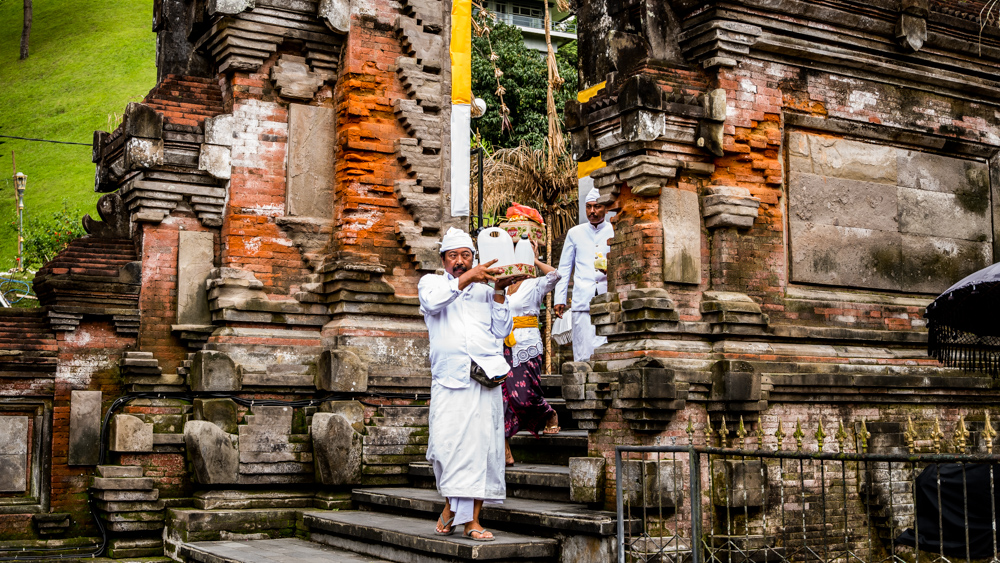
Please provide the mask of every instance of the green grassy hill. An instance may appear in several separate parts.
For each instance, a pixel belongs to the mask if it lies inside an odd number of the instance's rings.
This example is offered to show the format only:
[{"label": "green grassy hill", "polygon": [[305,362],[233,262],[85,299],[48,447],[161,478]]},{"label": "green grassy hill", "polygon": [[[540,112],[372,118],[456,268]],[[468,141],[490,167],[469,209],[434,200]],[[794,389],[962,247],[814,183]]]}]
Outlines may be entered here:
[{"label": "green grassy hill", "polygon": [[[18,61],[23,4],[20,0],[0,0],[0,135],[91,143],[94,130],[106,130],[115,126],[128,101],[139,101],[155,84],[155,35],[151,30],[153,0],[35,0],[29,59]],[[10,227],[14,216],[12,152],[19,170],[28,176],[25,204],[25,217],[49,217],[66,205],[75,215],[96,214],[93,207],[100,194],[94,193],[94,167],[89,146],[49,144],[0,138],[0,227],[0,271],[14,266],[16,251],[16,231]]]}]

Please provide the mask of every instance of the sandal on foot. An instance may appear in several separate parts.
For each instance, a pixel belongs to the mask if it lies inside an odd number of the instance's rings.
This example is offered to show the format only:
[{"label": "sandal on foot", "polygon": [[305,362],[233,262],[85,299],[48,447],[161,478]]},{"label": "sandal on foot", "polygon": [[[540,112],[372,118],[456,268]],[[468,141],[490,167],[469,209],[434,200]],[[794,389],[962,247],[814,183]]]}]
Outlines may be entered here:
[{"label": "sandal on foot", "polygon": [[[436,528],[434,534],[444,536],[452,535],[455,531],[452,523],[455,519],[454,515],[446,522],[442,523],[441,517],[440,515],[437,524],[439,525],[440,529]],[[447,531],[439,531],[441,529],[447,529]]]},{"label": "sandal on foot", "polygon": [[548,435],[553,435],[557,434],[561,431],[561,427],[557,425],[552,426],[547,426],[543,429],[542,433]]},{"label": "sandal on foot", "polygon": [[[481,542],[494,541],[495,539],[491,532],[485,529],[481,529],[477,530],[473,529],[474,530],[468,530],[463,533],[463,536],[468,539]],[[488,537],[485,536],[486,532],[492,534]],[[475,537],[471,534],[478,534],[480,537]]]}]

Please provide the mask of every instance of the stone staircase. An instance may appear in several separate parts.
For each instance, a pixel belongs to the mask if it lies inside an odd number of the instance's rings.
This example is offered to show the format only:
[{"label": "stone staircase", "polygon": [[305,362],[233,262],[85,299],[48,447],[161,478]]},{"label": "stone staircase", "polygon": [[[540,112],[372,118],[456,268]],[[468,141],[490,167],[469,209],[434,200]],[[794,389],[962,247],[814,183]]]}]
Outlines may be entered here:
[{"label": "stone staircase", "polygon": [[[213,541],[198,541],[194,535],[171,551],[178,560],[206,563],[265,563],[317,561],[424,563],[480,561],[509,562],[609,563],[614,560],[616,514],[571,501],[569,458],[587,456],[587,431],[569,428],[573,423],[561,399],[551,399],[565,428],[560,434],[535,437],[524,431],[511,439],[511,448],[518,463],[506,469],[507,498],[503,503],[483,506],[479,521],[497,537],[494,542],[478,542],[462,537],[460,525],[452,536],[434,535],[434,523],[445,501],[436,493],[431,465],[422,459],[409,462],[408,485],[356,487],[350,492],[350,510],[333,511],[299,508],[297,538],[256,539],[252,534]],[[558,377],[544,380],[547,393],[555,394]],[[625,522],[635,532],[642,525],[637,519]]]}]

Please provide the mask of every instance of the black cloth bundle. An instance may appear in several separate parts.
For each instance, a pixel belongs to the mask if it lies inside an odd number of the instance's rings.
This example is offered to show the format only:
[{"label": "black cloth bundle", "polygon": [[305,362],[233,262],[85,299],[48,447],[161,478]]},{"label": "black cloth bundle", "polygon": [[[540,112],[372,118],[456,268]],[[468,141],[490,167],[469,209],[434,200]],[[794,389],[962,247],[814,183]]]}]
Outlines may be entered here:
[{"label": "black cloth bundle", "polygon": [[[919,549],[930,553],[942,553],[946,556],[966,558],[966,519],[968,527],[969,555],[972,559],[994,557],[994,537],[993,526],[995,510],[1000,509],[1000,464],[974,463],[965,464],[953,463],[942,463],[927,466],[916,479],[915,498],[917,529],[908,529],[895,539],[897,543],[913,547],[917,545],[916,531],[919,531]],[[991,467],[993,478],[993,503],[990,497]],[[939,507],[938,480],[940,474],[940,503]]]}]

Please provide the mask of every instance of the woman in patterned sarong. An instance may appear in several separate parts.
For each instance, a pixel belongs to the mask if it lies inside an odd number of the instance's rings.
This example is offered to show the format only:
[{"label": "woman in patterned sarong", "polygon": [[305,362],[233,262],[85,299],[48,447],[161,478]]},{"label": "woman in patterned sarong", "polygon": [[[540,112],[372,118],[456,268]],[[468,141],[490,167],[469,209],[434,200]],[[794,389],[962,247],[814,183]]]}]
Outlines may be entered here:
[{"label": "woman in patterned sarong", "polygon": [[513,465],[514,461],[509,445],[509,439],[520,430],[528,430],[538,438],[539,431],[544,434],[555,434],[559,432],[558,415],[543,397],[540,377],[544,360],[544,347],[538,325],[540,306],[546,295],[554,288],[560,277],[556,269],[541,262],[537,257],[536,247],[535,267],[544,275],[515,283],[507,289],[507,297],[514,320],[514,329],[504,342],[504,355],[512,367],[512,374],[503,382],[503,395],[505,411],[506,465]]}]

